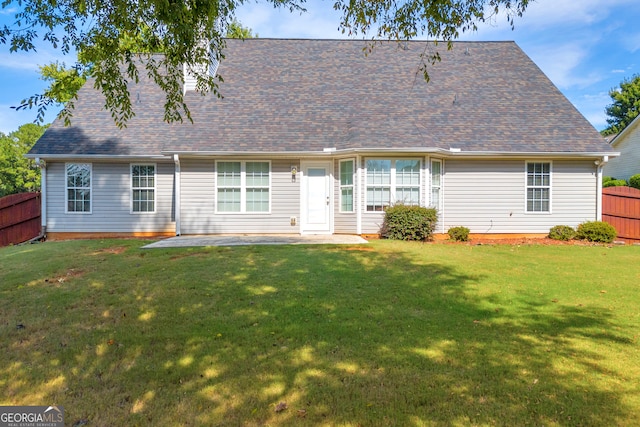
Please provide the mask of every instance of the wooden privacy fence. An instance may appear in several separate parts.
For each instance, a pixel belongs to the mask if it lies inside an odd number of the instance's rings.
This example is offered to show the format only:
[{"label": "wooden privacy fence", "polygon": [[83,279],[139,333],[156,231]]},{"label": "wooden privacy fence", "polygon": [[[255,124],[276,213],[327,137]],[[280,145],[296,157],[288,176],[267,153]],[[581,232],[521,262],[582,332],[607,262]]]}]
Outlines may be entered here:
[{"label": "wooden privacy fence", "polygon": [[615,227],[619,239],[634,241],[640,241],[640,190],[629,187],[609,187],[603,189],[603,220]]},{"label": "wooden privacy fence", "polygon": [[7,196],[0,198],[0,247],[24,242],[38,236],[41,231],[41,193],[21,193]]}]

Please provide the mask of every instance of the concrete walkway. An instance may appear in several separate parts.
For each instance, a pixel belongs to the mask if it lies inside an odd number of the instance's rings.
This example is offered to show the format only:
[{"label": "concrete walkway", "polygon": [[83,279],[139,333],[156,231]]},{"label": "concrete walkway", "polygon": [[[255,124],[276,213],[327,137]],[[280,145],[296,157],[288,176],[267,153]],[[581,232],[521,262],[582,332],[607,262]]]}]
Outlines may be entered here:
[{"label": "concrete walkway", "polygon": [[362,244],[369,243],[363,238],[356,235],[225,235],[221,236],[209,235],[194,235],[192,236],[179,236],[165,239],[143,246],[143,249],[180,247],[215,246],[267,245],[279,245],[288,244],[292,245],[309,244]]}]

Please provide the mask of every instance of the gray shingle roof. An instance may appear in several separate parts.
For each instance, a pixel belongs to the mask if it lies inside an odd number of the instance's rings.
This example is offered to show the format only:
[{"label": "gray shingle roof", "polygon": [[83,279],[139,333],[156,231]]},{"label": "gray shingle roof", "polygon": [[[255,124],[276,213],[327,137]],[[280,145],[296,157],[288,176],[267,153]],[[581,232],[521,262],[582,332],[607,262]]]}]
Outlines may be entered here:
[{"label": "gray shingle roof", "polygon": [[[130,120],[126,129],[120,130],[114,125],[109,112],[103,110],[103,100],[90,81],[80,90],[70,129],[66,127],[57,119],[32,149],[31,154],[87,154],[144,155],[171,152],[236,152],[240,151],[281,153],[322,150],[329,147],[338,149],[408,149],[459,148],[463,151],[520,152],[612,152],[599,134],[514,42],[455,42],[451,51],[446,51],[446,45],[423,42],[407,42],[404,46],[391,42],[380,43],[367,57],[363,51],[368,42],[349,40],[296,40],[250,39],[245,41],[228,39],[224,59],[218,70],[224,79],[220,89],[224,98],[190,92],[185,96],[195,123],[163,123],[164,94],[150,82],[144,81],[131,89],[136,117]],[[428,68],[431,80],[427,83],[418,72],[420,53],[440,51],[442,61]]]}]

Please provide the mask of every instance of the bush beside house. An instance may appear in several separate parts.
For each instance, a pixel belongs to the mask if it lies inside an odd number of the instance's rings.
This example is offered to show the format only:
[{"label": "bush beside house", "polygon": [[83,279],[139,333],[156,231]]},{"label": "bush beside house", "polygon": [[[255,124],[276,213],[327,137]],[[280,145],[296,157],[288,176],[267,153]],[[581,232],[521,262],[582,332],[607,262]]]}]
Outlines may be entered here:
[{"label": "bush beside house", "polygon": [[431,240],[437,220],[437,213],[435,209],[401,204],[397,204],[386,208],[383,224],[380,233],[383,238],[399,240],[411,240],[418,241]]}]

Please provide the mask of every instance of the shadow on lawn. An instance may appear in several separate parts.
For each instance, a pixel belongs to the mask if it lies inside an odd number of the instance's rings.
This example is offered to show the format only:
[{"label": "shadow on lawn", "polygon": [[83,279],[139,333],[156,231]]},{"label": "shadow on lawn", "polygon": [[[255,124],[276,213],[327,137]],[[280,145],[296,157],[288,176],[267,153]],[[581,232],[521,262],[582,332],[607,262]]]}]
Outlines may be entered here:
[{"label": "shadow on lawn", "polygon": [[[608,313],[595,309],[563,307],[550,312],[536,296],[523,294],[529,304],[526,311],[500,306],[497,299],[478,297],[467,291],[485,279],[466,275],[448,266],[419,259],[409,253],[360,250],[338,247],[309,247],[285,248],[246,247],[231,249],[168,250],[148,253],[135,250],[109,255],[126,257],[122,271],[103,271],[99,263],[89,260],[82,279],[57,288],[45,285],[44,275],[31,281],[44,302],[58,292],[66,315],[46,319],[34,306],[22,308],[35,328],[5,333],[12,363],[1,368],[2,377],[16,380],[0,384],[4,404],[64,405],[68,424],[88,421],[89,425],[455,425],[612,425],[631,416],[621,402],[621,395],[590,381],[590,376],[619,375],[600,368],[597,355],[575,344],[583,339],[632,345],[613,333],[594,333],[614,330]],[[152,259],[165,268],[144,269]],[[287,409],[276,413],[276,405],[285,401]],[[64,329],[64,336],[47,335]]]}]

